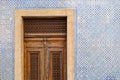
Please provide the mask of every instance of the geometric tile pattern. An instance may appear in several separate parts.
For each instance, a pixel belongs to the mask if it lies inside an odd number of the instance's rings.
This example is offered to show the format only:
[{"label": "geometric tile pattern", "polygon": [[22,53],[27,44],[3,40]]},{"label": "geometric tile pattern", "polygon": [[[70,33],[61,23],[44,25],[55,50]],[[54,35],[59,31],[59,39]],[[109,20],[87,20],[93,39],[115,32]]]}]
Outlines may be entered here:
[{"label": "geometric tile pattern", "polygon": [[14,16],[14,11],[18,9],[26,9],[24,10],[31,9],[63,9],[70,8],[75,9],[75,44],[76,42],[75,49],[75,80],[120,80],[120,35],[119,37],[120,31],[120,0],[0,0],[0,80],[14,80],[14,31],[15,27]]}]

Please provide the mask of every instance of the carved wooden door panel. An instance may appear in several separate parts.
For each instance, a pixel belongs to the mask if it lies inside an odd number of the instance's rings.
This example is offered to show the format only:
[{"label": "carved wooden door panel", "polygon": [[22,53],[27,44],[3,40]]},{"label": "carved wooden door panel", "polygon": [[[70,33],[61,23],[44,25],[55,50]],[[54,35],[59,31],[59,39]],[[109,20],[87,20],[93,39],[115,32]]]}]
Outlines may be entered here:
[{"label": "carved wooden door panel", "polygon": [[25,45],[24,60],[24,80],[43,80],[43,77],[44,73],[43,75],[44,71],[43,72],[44,65],[43,67],[44,63],[43,65],[44,62],[43,57],[44,56],[43,53],[43,45],[41,41],[37,42],[32,41],[31,43],[31,41],[27,41],[26,43],[25,41]]},{"label": "carved wooden door panel", "polygon": [[66,60],[67,62],[66,53],[66,41],[64,40],[55,40],[55,38],[50,38],[52,39],[46,38],[42,38],[41,40],[33,41],[25,41],[25,49],[24,58],[25,56],[24,61],[24,80],[67,80],[66,77],[67,79],[66,75],[67,73],[66,64],[67,66]]},{"label": "carved wooden door panel", "polygon": [[47,56],[48,61],[47,62],[48,66],[47,67],[49,68],[45,69],[48,71],[45,73],[48,73],[48,78],[45,80],[67,80],[66,77],[66,47],[65,40],[56,40],[58,41],[52,40],[48,40],[46,44],[47,48],[47,54],[48,58]]}]

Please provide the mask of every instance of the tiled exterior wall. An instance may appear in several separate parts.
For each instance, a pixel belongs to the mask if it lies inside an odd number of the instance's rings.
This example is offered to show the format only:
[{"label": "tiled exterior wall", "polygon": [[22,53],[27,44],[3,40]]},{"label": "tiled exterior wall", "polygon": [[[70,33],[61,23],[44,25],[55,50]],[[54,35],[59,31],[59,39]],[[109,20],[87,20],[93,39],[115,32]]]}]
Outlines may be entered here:
[{"label": "tiled exterior wall", "polygon": [[75,44],[75,80],[120,80],[120,0],[0,0],[0,80],[14,80],[14,31],[15,27],[14,18],[14,14],[15,10],[22,9],[26,9],[24,10],[31,9],[63,9],[70,8],[75,9]]}]

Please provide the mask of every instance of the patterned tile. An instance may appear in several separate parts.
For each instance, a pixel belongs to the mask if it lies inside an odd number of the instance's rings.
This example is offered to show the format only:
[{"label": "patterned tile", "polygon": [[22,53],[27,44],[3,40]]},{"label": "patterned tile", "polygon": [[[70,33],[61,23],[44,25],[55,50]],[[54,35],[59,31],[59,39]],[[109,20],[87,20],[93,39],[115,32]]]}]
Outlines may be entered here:
[{"label": "patterned tile", "polygon": [[26,9],[24,10],[31,9],[53,9],[70,8],[75,9],[75,44],[76,42],[75,49],[75,80],[120,80],[120,35],[119,37],[120,31],[120,1],[118,0],[0,0],[0,51],[0,80],[14,80],[14,25],[14,11],[18,9]]}]

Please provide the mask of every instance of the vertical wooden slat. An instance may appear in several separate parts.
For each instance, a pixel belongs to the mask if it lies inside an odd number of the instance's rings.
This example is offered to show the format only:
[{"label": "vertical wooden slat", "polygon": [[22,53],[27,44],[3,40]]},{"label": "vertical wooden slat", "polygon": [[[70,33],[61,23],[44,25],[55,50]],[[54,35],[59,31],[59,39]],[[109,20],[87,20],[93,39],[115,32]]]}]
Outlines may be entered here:
[{"label": "vertical wooden slat", "polygon": [[[26,58],[27,56],[27,52],[25,48],[24,50],[24,80],[27,80],[27,65],[26,67],[27,62]],[[24,42],[24,46],[26,49],[26,42]]]},{"label": "vertical wooden slat", "polygon": [[31,80],[30,77],[31,79],[30,74],[30,66],[31,68],[30,61],[30,53],[28,51],[27,56],[27,69],[28,67],[27,72],[27,79],[30,80]]}]

